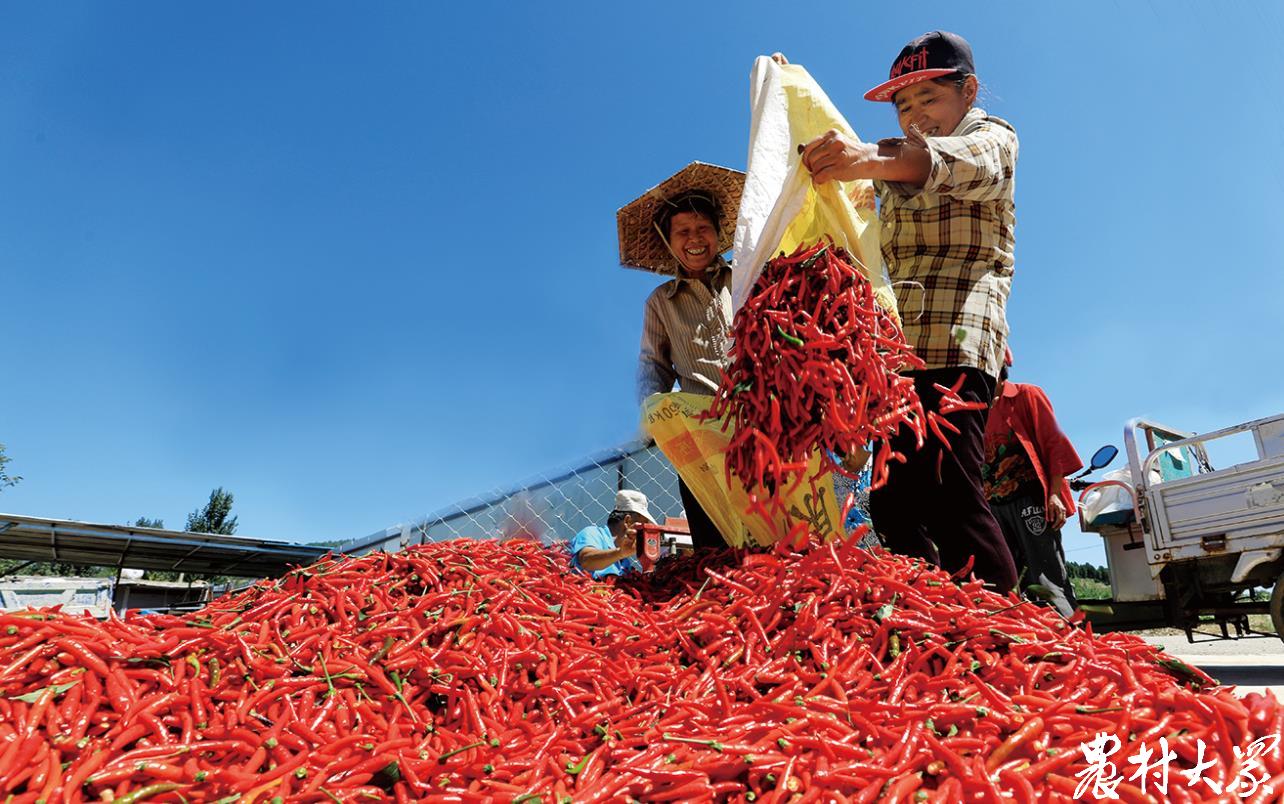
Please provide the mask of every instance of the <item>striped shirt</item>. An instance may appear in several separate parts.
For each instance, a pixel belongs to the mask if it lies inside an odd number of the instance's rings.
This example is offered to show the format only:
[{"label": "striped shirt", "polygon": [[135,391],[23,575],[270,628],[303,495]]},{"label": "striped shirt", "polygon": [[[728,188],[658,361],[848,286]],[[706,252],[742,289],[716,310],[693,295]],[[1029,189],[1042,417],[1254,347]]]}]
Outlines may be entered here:
[{"label": "striped shirt", "polygon": [[679,277],[665,283],[652,292],[645,303],[637,381],[639,402],[652,394],[670,392],[676,379],[682,391],[710,395],[716,392],[721,379],[721,372],[728,364],[732,311],[730,266],[721,260],[711,270],[714,276],[708,285],[698,279]]},{"label": "striped shirt", "polygon": [[923,189],[899,183],[876,182],[880,200],[881,250],[894,288],[907,339],[928,369],[970,365],[996,378],[1001,368],[1008,335],[1005,311],[1014,269],[1014,177],[1018,151],[1017,135],[1008,123],[973,107],[950,135],[926,139],[932,167]]}]

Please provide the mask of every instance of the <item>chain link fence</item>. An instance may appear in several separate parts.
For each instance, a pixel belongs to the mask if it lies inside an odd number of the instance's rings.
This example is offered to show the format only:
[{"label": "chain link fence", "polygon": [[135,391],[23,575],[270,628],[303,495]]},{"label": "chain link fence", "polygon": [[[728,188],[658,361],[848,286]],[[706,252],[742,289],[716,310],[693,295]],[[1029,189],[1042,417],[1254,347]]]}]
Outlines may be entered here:
[{"label": "chain link fence", "polygon": [[341,552],[357,555],[377,550],[396,551],[413,545],[459,538],[487,539],[534,538],[549,543],[568,541],[581,529],[590,525],[604,525],[613,507],[616,492],[622,489],[638,490],[647,496],[650,512],[661,523],[666,516],[685,517],[674,469],[658,448],[634,441],[589,457],[568,468],[552,471],[515,485],[461,501],[412,522],[395,525],[340,547]]}]

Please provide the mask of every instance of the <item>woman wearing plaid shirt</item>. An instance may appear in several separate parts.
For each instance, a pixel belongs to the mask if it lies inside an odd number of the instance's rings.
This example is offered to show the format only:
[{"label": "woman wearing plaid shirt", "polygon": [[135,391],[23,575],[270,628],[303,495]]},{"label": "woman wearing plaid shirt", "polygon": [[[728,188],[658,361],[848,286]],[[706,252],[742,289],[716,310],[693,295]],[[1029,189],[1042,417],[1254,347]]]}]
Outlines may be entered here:
[{"label": "woman wearing plaid shirt", "polygon": [[[978,87],[969,44],[955,34],[934,31],[909,42],[894,61],[888,81],[866,93],[866,99],[893,102],[904,136],[871,144],[854,141],[833,130],[805,145],[802,159],[816,181],[874,179],[880,202],[882,253],[895,288],[906,337],[927,368],[911,373],[925,408],[937,409],[941,395],[933,385],[956,386],[963,400],[990,404],[1009,335],[1004,314],[1014,266],[1014,174],[1019,142],[1011,125],[974,107]],[[959,430],[947,450],[932,438],[921,450],[906,427],[892,439],[892,447],[907,457],[906,464],[891,462],[887,485],[871,494],[871,512],[876,529],[893,551],[925,558],[955,572],[972,560],[976,575],[1004,592],[1013,588],[1017,578],[1013,560],[980,486],[987,410],[953,412],[948,418]]]}]

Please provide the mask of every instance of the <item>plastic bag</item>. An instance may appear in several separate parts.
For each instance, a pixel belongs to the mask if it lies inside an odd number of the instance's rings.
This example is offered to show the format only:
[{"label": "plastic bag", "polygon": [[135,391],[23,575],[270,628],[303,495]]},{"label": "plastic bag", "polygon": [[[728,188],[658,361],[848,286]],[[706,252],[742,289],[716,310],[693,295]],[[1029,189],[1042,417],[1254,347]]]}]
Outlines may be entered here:
[{"label": "plastic bag", "polygon": [[[832,475],[827,474],[812,483],[804,481],[787,490],[783,502],[788,516],[779,521],[768,522],[758,515],[747,513],[753,508],[748,493],[733,475],[729,483],[723,456],[733,431],[730,425],[724,433],[721,421],[700,421],[699,416],[707,410],[713,397],[688,393],[654,394],[645,401],[643,409],[643,426],[669,460],[728,542],[737,547],[750,545],[765,546],[785,538],[796,524],[806,522],[811,530],[827,538],[843,534],[840,519],[840,508],[835,497]],[[819,474],[819,456],[812,459],[807,477]]]},{"label": "plastic bag", "polygon": [[[740,310],[767,260],[781,252],[792,253],[798,245],[815,243],[827,235],[857,261],[874,288],[879,304],[899,320],[894,294],[882,268],[878,217],[872,208],[873,189],[870,181],[813,183],[796,148],[834,128],[855,139],[859,138],[819,86],[800,65],[779,65],[766,56],[757,58],[751,74],[751,128],[747,175],[737,222],[732,277],[733,310]],[[852,198],[869,199],[868,206],[854,204]]]},{"label": "plastic bag", "polygon": [[[1133,513],[1133,497],[1127,490],[1117,485],[1111,485],[1090,490],[1084,495],[1080,504],[1082,524],[1089,526],[1097,523],[1098,518],[1111,514],[1119,515],[1104,521],[1109,522],[1115,520],[1124,521]],[[1119,469],[1104,473],[1102,477],[1102,481],[1120,481],[1132,488],[1133,480],[1130,468],[1126,466]]]}]

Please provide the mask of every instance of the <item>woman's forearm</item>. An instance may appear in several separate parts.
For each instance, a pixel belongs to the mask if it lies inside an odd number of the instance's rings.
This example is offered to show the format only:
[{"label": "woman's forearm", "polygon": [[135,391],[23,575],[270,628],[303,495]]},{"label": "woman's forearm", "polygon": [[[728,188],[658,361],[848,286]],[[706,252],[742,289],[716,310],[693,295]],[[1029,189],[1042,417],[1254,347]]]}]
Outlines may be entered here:
[{"label": "woman's forearm", "polygon": [[908,184],[918,187],[925,185],[930,175],[932,162],[930,152],[925,148],[900,142],[898,143],[879,143],[873,170],[878,174],[869,177],[889,182]]}]

